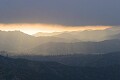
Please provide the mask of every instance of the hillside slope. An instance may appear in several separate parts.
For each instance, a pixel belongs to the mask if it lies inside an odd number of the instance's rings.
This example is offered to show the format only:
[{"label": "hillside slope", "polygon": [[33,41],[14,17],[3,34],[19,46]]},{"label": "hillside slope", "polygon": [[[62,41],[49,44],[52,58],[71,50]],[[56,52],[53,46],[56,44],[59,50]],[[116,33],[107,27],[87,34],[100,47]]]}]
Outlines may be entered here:
[{"label": "hillside slope", "polygon": [[0,56],[0,80],[119,80],[120,78],[120,67],[119,65],[115,65],[106,67],[74,67],[68,66],[61,64],[53,62],[44,62],[32,61],[21,59],[14,59],[6,57]]}]

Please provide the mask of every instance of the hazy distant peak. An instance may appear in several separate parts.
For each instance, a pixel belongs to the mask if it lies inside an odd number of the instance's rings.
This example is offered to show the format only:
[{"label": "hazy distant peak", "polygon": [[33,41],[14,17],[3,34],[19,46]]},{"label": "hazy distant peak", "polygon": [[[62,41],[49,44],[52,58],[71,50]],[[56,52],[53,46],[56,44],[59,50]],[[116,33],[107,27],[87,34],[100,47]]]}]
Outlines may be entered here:
[{"label": "hazy distant peak", "polygon": [[35,34],[32,35],[36,37],[43,36],[53,36],[63,33],[61,32],[55,32],[49,33],[43,32],[39,32]]}]

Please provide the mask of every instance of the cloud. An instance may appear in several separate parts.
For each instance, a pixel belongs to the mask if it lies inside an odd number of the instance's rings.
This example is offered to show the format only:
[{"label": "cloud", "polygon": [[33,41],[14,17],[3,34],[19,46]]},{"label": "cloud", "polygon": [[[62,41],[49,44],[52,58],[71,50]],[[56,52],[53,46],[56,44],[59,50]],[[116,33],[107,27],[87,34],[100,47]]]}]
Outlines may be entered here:
[{"label": "cloud", "polygon": [[0,30],[6,31],[10,31],[19,30],[26,33],[31,34],[33,34],[39,32],[45,32],[49,33],[54,32],[58,32],[71,31],[69,32],[73,31],[77,31],[92,30],[103,30],[111,28],[111,26],[69,26],[57,25],[43,24],[32,24],[28,23],[30,24],[0,24]]},{"label": "cloud", "polygon": [[119,17],[120,12],[119,7],[120,7],[119,2],[120,4],[120,0],[0,0],[0,23],[37,23],[54,24],[64,25],[73,26],[80,26],[97,25],[105,25],[116,26],[120,25],[120,15]]}]

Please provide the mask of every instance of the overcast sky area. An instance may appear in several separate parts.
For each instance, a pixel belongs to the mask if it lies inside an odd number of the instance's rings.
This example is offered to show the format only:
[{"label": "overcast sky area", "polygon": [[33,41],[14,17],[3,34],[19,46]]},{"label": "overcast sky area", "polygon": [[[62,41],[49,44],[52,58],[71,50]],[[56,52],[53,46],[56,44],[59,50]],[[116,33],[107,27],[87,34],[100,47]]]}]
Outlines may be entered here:
[{"label": "overcast sky area", "polygon": [[80,26],[97,25],[102,25],[115,26],[119,26],[120,24],[120,0],[0,0],[0,23],[37,23],[54,24],[72,26]]}]

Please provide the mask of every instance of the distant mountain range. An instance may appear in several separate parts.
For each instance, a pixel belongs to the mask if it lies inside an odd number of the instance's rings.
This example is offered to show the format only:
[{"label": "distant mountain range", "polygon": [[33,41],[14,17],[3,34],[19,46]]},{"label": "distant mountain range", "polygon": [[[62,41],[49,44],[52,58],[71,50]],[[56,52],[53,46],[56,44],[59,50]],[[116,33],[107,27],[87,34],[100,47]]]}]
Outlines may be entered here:
[{"label": "distant mountain range", "polygon": [[25,55],[23,56],[16,56],[19,57],[31,60],[38,61],[49,61],[61,63],[67,65],[72,66],[87,67],[85,66],[90,67],[100,67],[109,66],[116,65],[120,65],[120,52],[111,52],[113,53],[99,54],[79,54],[65,55],[51,56],[53,55],[49,56],[37,56],[39,55],[35,56],[36,55],[30,56]]},{"label": "distant mountain range", "polygon": [[[119,51],[120,47],[120,38],[119,34],[115,34],[109,37],[109,40],[105,40],[97,42],[85,41],[81,41],[78,39],[74,38],[70,35],[69,37],[59,37],[61,34],[54,36],[44,36],[36,37],[29,35],[26,34],[22,32],[18,31],[7,31],[9,32],[4,31],[0,31],[0,51],[6,51],[10,53],[21,54],[26,54],[31,55],[29,54],[36,55],[60,55],[65,54],[63,55],[70,54],[92,54],[90,53],[94,54],[105,53]],[[93,37],[96,38],[98,37]]]},{"label": "distant mountain range", "polygon": [[114,65],[101,67],[97,66],[99,67],[77,67],[69,66],[54,62],[47,62],[43,61],[41,62],[37,61],[33,61],[22,59],[16,59],[0,56],[0,80],[120,80],[120,65]]},{"label": "distant mountain range", "polygon": [[115,39],[113,40],[107,40],[99,42],[84,42],[68,43],[54,43],[56,42],[52,43],[48,43],[42,44],[32,49],[31,49],[30,53],[38,55],[38,54],[49,55],[61,55],[65,54],[63,55],[74,54],[100,54],[118,51],[120,51],[120,41],[119,39]]},{"label": "distant mountain range", "polygon": [[70,39],[76,39],[82,41],[100,41],[107,40],[111,38],[113,37],[111,36],[115,37],[113,36],[120,33],[120,31],[119,30],[115,30],[107,29],[105,30],[91,30],[79,31],[65,32],[60,32],[46,33],[42,33],[40,32],[33,35],[34,36],[38,36],[36,37],[43,36],[52,36],[61,38]]},{"label": "distant mountain range", "polygon": [[40,32],[32,35],[36,37],[45,36],[53,36],[61,34],[63,32],[56,32],[50,33]]}]

